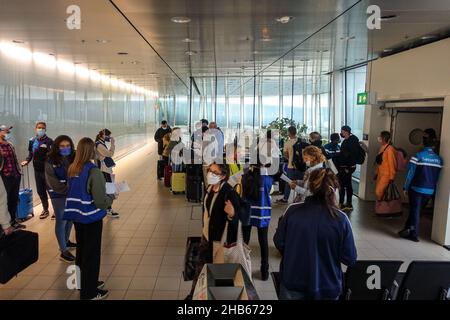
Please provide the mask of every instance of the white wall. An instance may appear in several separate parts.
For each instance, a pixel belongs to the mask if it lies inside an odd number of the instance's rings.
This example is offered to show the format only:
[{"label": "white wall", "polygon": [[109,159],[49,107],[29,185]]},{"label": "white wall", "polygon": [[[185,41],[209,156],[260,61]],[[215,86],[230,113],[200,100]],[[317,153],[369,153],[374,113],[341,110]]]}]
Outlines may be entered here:
[{"label": "white wall", "polygon": [[[414,49],[395,55],[374,61],[369,65],[367,81],[369,91],[377,93],[378,102],[412,99],[417,100],[428,98],[445,98],[440,150],[445,166],[441,173],[438,189],[436,196],[435,209],[433,221],[432,239],[440,244],[450,244],[450,205],[449,201],[450,189],[450,138],[448,134],[450,130],[450,38],[435,43]],[[367,163],[373,163],[378,150],[377,136],[381,130],[389,130],[389,115],[381,113],[377,105],[367,107],[365,114],[365,122],[364,133],[369,134],[369,154]],[[368,200],[374,200],[374,184],[371,180],[373,167],[366,164],[362,169],[366,172],[362,175],[362,179],[359,192],[362,198]]]}]

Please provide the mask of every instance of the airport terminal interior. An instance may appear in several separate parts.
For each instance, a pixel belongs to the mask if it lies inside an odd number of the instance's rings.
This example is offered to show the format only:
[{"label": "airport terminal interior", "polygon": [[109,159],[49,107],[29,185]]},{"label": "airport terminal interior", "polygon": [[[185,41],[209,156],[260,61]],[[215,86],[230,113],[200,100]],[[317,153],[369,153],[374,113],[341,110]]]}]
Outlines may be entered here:
[{"label": "airport terminal interior", "polygon": [[[284,300],[309,294],[285,279],[308,282],[312,274],[286,275],[293,271],[279,264],[300,260],[282,255],[273,238],[302,205],[296,204],[295,193],[279,175],[297,170],[292,155],[292,126],[299,141],[316,146],[326,157],[335,132],[343,154],[348,135],[357,136],[364,159],[347,166],[330,158],[318,171],[331,173],[341,183],[348,180],[354,195],[339,207],[339,216],[351,226],[357,258],[337,261],[346,275],[338,296],[323,295],[319,278],[314,298],[366,299],[450,299],[450,137],[450,0],[147,0],[5,0],[0,2],[0,169],[5,186],[0,211],[9,217],[15,210],[16,219],[0,220],[3,230],[0,240],[0,300],[76,300],[83,299],[136,300],[230,299],[230,293],[220,293],[218,283],[199,288],[187,275],[188,239],[203,237],[197,250],[216,250],[212,240],[205,239],[205,220],[211,237],[213,219],[205,218],[217,196],[209,196],[222,169],[200,163],[200,194],[196,196],[187,165],[169,165],[161,173],[159,164],[173,154],[162,154],[163,140],[184,144],[184,158],[199,145],[192,141],[210,132],[222,141],[220,155],[235,146],[245,155],[247,139],[257,144],[272,130],[282,162],[273,175],[264,175],[259,167],[264,184],[265,203],[251,206],[252,233],[249,241],[251,273],[246,274],[242,263],[243,282],[231,278],[231,286],[240,287],[238,299]],[[112,177],[116,194],[112,206],[97,209],[91,169],[71,178],[64,215],[77,211],[83,220],[83,207],[103,212],[98,282],[104,282],[95,295],[71,288],[73,267],[77,265],[83,231],[84,253],[91,252],[90,223],[76,223],[70,234],[70,246],[62,250],[54,231],[63,216],[54,217],[53,198],[47,171],[55,169],[49,150],[45,157],[45,171],[36,163],[39,150],[59,147],[58,160],[63,156],[62,145],[48,147],[45,136],[54,140],[61,135],[69,136],[77,149],[74,161],[84,156],[81,151],[87,137],[95,142],[93,162],[100,167],[102,184]],[[20,270],[12,271],[9,259],[25,259],[6,253],[10,244],[29,252],[11,239],[27,231],[38,235],[38,257]],[[375,284],[376,296],[350,286],[358,271],[354,261],[364,267],[360,281],[365,285],[369,266],[392,266],[388,263],[400,261],[387,284],[382,268],[382,288]],[[395,167],[385,184],[398,196],[379,198],[381,166],[386,165],[388,150],[393,150]],[[13,153],[21,170],[19,204],[11,205],[14,192],[10,176],[15,169]],[[308,252],[320,249],[329,238],[315,234],[313,249],[292,245],[305,260]],[[268,258],[263,267],[259,233],[266,229]],[[230,227],[242,211],[235,207],[231,218],[226,205],[221,217]],[[27,189],[33,216],[21,208]],[[407,228],[414,211],[421,229]],[[90,186],[74,190],[80,179]],[[82,267],[97,259],[86,256]],[[299,161],[309,165],[304,152]],[[391,202],[401,207],[389,212]],[[215,262],[207,278],[213,279]],[[41,199],[49,201],[48,212]],[[67,184],[66,179],[56,178],[57,182]],[[341,189],[329,186],[337,195]],[[174,180],[181,175],[182,186]],[[271,223],[261,228],[263,219]],[[297,269],[306,270],[305,261]],[[400,169],[401,159],[408,162]]]}]

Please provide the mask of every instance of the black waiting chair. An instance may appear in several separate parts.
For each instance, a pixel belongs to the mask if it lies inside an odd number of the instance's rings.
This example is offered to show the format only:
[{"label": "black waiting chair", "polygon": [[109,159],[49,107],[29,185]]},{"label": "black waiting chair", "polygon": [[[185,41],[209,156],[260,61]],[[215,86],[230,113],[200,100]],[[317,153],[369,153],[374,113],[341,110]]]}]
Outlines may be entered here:
[{"label": "black waiting chair", "polygon": [[394,285],[394,281],[400,267],[403,263],[402,261],[393,261],[385,260],[381,261],[377,260],[366,260],[362,261],[357,261],[355,265],[348,267],[344,277],[344,287],[342,299],[347,300],[387,300],[392,299],[391,290]]},{"label": "black waiting chair", "polygon": [[400,285],[398,297],[399,300],[447,300],[449,299],[448,295],[450,286],[450,261],[412,261],[409,265],[403,280]]}]

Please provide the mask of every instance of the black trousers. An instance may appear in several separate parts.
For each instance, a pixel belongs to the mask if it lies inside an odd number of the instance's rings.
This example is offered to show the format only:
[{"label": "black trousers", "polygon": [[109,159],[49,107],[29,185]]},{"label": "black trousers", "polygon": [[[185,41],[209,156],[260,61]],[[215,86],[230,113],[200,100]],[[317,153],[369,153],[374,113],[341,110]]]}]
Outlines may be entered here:
[{"label": "black trousers", "polygon": [[345,195],[347,196],[347,200],[346,204],[351,206],[352,202],[353,191],[352,182],[352,176],[354,172],[357,169],[354,167],[350,167],[348,168],[340,168],[337,176],[339,180],[340,185],[339,192],[339,202],[340,204],[344,204]]},{"label": "black trousers", "polygon": [[17,214],[17,208],[19,197],[19,193],[21,177],[9,176],[8,177],[2,176],[2,178],[5,188],[7,195],[7,205],[9,213],[11,217],[11,222],[14,222],[16,218]]},{"label": "black trousers", "polygon": [[47,188],[45,176],[45,172],[44,171],[40,171],[34,170],[35,179],[37,192],[40,198],[43,208],[44,211],[48,211],[49,207],[49,204],[47,192]]},{"label": "black trousers", "polygon": [[[258,233],[258,240],[260,248],[261,254],[261,270],[266,269],[268,269],[269,263],[268,258],[269,260],[268,233],[268,227],[261,228],[257,227]],[[246,227],[242,227],[244,244],[245,242],[248,246],[251,236],[251,234],[252,226],[244,226]]]},{"label": "black trousers", "polygon": [[88,224],[74,223],[77,244],[75,264],[78,266],[81,273],[81,284],[80,299],[84,300],[93,298],[97,295],[98,291],[97,287],[98,283],[100,267],[101,253],[102,225],[102,220]]}]

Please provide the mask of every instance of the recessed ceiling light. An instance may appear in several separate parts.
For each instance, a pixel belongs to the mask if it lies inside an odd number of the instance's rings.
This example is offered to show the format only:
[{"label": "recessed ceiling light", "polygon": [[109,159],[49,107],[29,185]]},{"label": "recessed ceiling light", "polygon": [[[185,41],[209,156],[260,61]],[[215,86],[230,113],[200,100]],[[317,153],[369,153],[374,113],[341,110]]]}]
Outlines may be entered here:
[{"label": "recessed ceiling light", "polygon": [[177,23],[188,23],[192,20],[190,18],[181,16],[176,16],[178,17],[172,17],[171,20],[172,22]]},{"label": "recessed ceiling light", "polygon": [[193,56],[194,55],[198,53],[195,51],[186,51],[185,54],[189,56]]},{"label": "recessed ceiling light", "polygon": [[264,37],[266,38],[262,38],[261,41],[265,42],[269,42],[273,40],[270,38]]},{"label": "recessed ceiling light", "polygon": [[14,43],[19,44],[24,44],[25,42],[26,41],[15,39],[11,41]]},{"label": "recessed ceiling light", "polygon": [[128,55],[128,52],[117,52],[118,55]]},{"label": "recessed ceiling light", "polygon": [[422,36],[421,39],[424,40],[428,40],[437,38],[437,36],[435,35],[424,35],[426,36]]},{"label": "recessed ceiling light", "polygon": [[380,20],[383,21],[387,21],[392,20],[398,17],[397,15],[393,14],[391,15],[385,15],[380,17]]},{"label": "recessed ceiling light", "polygon": [[186,38],[182,40],[182,42],[187,43],[191,43],[195,40],[193,40],[189,38]]},{"label": "recessed ceiling light", "polygon": [[278,18],[277,17],[276,21],[282,23],[282,24],[286,24],[293,20],[295,18],[292,16],[283,16]]},{"label": "recessed ceiling light", "polygon": [[110,40],[101,39],[97,39],[96,42],[98,43],[105,44],[111,42]]}]

